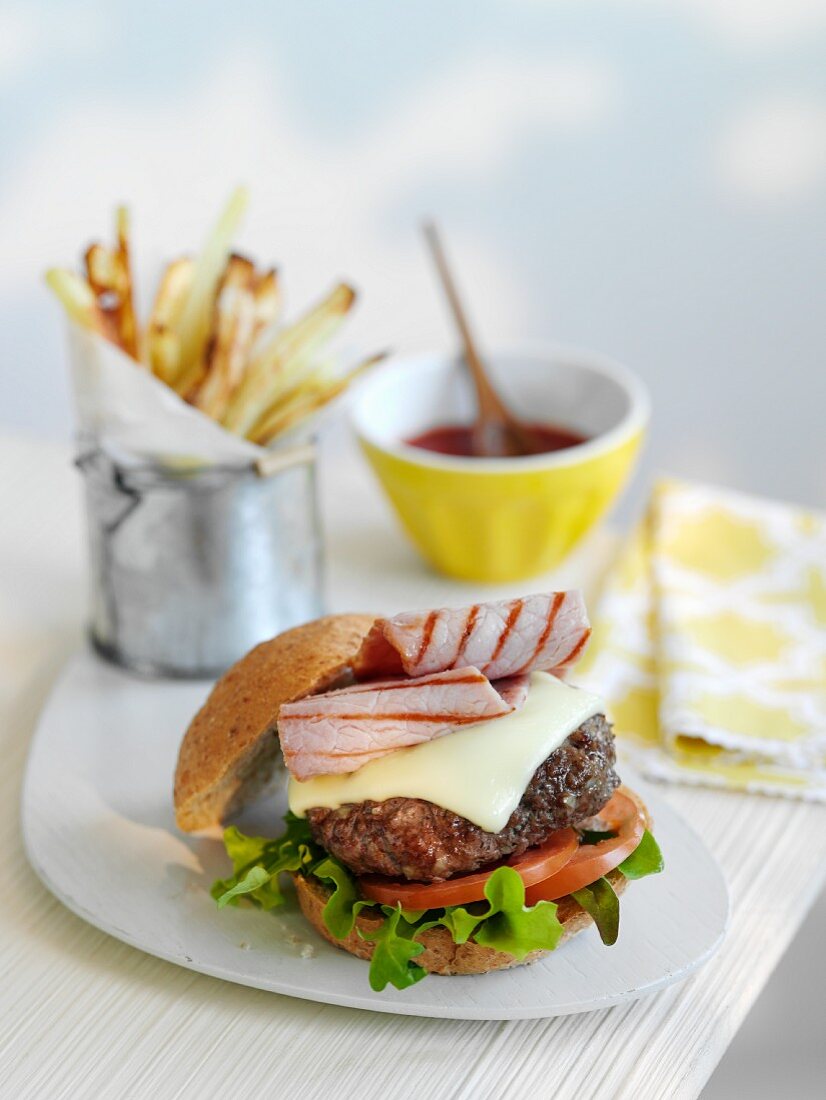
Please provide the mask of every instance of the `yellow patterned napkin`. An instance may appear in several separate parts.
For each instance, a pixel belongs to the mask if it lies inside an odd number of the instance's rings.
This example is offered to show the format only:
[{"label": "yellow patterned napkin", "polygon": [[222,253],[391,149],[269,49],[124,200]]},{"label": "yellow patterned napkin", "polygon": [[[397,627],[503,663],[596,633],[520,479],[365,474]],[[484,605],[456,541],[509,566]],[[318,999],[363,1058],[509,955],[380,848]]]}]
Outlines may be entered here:
[{"label": "yellow patterned napkin", "polygon": [[794,507],[700,485],[665,480],[657,485],[647,515],[627,545],[602,597],[591,647],[577,668],[576,682],[606,697],[621,749],[641,771],[655,778],[711,784],[826,801],[826,517]]}]

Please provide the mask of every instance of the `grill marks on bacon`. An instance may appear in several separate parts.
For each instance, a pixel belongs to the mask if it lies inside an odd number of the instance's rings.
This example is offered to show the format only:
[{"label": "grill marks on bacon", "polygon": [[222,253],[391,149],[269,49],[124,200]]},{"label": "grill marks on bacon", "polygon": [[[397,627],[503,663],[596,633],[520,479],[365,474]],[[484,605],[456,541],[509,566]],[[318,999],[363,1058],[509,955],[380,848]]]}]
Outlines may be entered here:
[{"label": "grill marks on bacon", "polygon": [[416,661],[421,662],[424,658],[430,643],[438,614],[436,611],[431,611],[428,615],[423,628]]},{"label": "grill marks on bacon", "polygon": [[358,678],[391,675],[421,676],[443,670],[474,666],[492,680],[535,670],[562,671],[572,663],[587,642],[590,629],[581,592],[574,591],[539,594],[510,601],[493,602],[464,608],[405,614],[375,622],[354,662],[354,672]]},{"label": "grill marks on bacon", "polygon": [[561,672],[576,659],[591,633],[580,592],[572,591],[534,595],[521,599],[402,615],[375,621],[352,667],[357,678],[368,682],[283,705],[278,715],[278,731],[287,766],[296,779],[305,780],[317,775],[347,773],[393,751],[442,736],[467,725],[503,716],[522,706],[528,693],[528,674],[535,669]]},{"label": "grill marks on bacon", "polygon": [[544,649],[554,625],[562,603],[565,598],[565,593],[553,593],[553,599],[547,616],[545,625],[537,641],[530,659],[528,663],[530,665]]},{"label": "grill marks on bacon", "polygon": [[475,626],[480,608],[478,604],[473,604],[467,612],[464,630],[459,638],[456,651],[451,665],[455,667],[463,652],[469,638]]},{"label": "grill marks on bacon", "polygon": [[277,720],[284,760],[293,776],[302,781],[318,775],[349,773],[392,751],[443,736],[463,726],[510,713],[523,705],[528,691],[528,676],[511,677],[495,685],[475,667],[465,667],[411,679],[402,679],[360,684],[282,705]]}]

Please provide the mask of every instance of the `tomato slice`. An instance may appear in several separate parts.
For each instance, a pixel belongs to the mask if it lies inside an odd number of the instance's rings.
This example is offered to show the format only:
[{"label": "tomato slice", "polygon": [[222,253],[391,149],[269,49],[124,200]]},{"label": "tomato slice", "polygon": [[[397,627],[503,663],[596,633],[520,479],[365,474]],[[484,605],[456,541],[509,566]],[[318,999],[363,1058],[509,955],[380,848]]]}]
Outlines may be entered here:
[{"label": "tomato slice", "polygon": [[557,830],[541,845],[529,849],[521,855],[489,866],[483,871],[454,877],[444,882],[428,884],[392,879],[378,875],[364,875],[357,880],[364,897],[382,904],[394,906],[399,903],[406,909],[419,910],[440,908],[483,900],[485,884],[494,870],[501,865],[512,866],[520,875],[527,888],[555,876],[575,854],[578,848],[578,836],[572,828]]},{"label": "tomato slice", "polygon": [[638,847],[645,829],[645,822],[636,801],[620,787],[598,815],[605,828],[617,835],[594,844],[580,845],[577,833],[571,828],[555,831],[544,844],[529,849],[521,855],[489,866],[483,871],[454,877],[444,882],[429,884],[392,879],[377,875],[361,876],[358,881],[363,896],[380,904],[395,905],[399,903],[406,909],[421,910],[466,904],[484,899],[484,886],[494,870],[502,865],[511,866],[519,873],[526,887],[526,905],[532,905],[541,900],[556,900],[595,881],[615,868]]},{"label": "tomato slice", "polygon": [[645,823],[637,803],[620,787],[597,816],[606,825],[606,831],[613,831],[617,835],[594,844],[581,844],[570,860],[554,874],[537,883],[530,885],[526,890],[526,905],[532,905],[541,900],[557,900],[592,883],[615,868],[637,848],[642,839],[645,828]]}]

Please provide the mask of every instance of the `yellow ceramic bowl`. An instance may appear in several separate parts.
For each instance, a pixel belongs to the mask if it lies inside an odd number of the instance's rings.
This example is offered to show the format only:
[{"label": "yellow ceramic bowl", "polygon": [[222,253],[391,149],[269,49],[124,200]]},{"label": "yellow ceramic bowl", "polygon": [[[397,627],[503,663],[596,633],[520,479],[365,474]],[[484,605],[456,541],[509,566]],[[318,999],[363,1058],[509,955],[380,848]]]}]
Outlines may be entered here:
[{"label": "yellow ceramic bowl", "polygon": [[528,578],[557,566],[605,513],[627,482],[648,421],[649,401],[643,384],[627,369],[595,354],[562,349],[522,348],[488,355],[488,366],[503,397],[515,412],[530,421],[554,423],[579,431],[589,439],[579,446],[546,455],[501,459],[466,458],[440,455],[407,445],[404,440],[439,424],[473,421],[474,399],[463,365],[454,357],[435,354],[399,358],[386,364],[360,387],[353,402],[352,422],[363,449],[409,535],[426,559],[439,571],[461,579],[496,582]]}]

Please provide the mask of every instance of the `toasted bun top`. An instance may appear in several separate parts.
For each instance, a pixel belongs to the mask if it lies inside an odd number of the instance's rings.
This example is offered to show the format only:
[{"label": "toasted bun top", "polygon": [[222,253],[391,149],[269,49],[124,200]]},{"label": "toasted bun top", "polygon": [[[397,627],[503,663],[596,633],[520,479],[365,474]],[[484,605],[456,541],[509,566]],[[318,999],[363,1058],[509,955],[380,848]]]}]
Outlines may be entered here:
[{"label": "toasted bun top", "polygon": [[375,618],[369,615],[349,614],[328,616],[290,630],[259,645],[228,670],[215,685],[206,702],[190,724],[180,748],[175,776],[174,799],[177,823],[182,830],[191,831],[220,823],[268,782],[277,759],[278,745],[275,727],[280,704],[346,684],[350,678],[350,664]]}]

